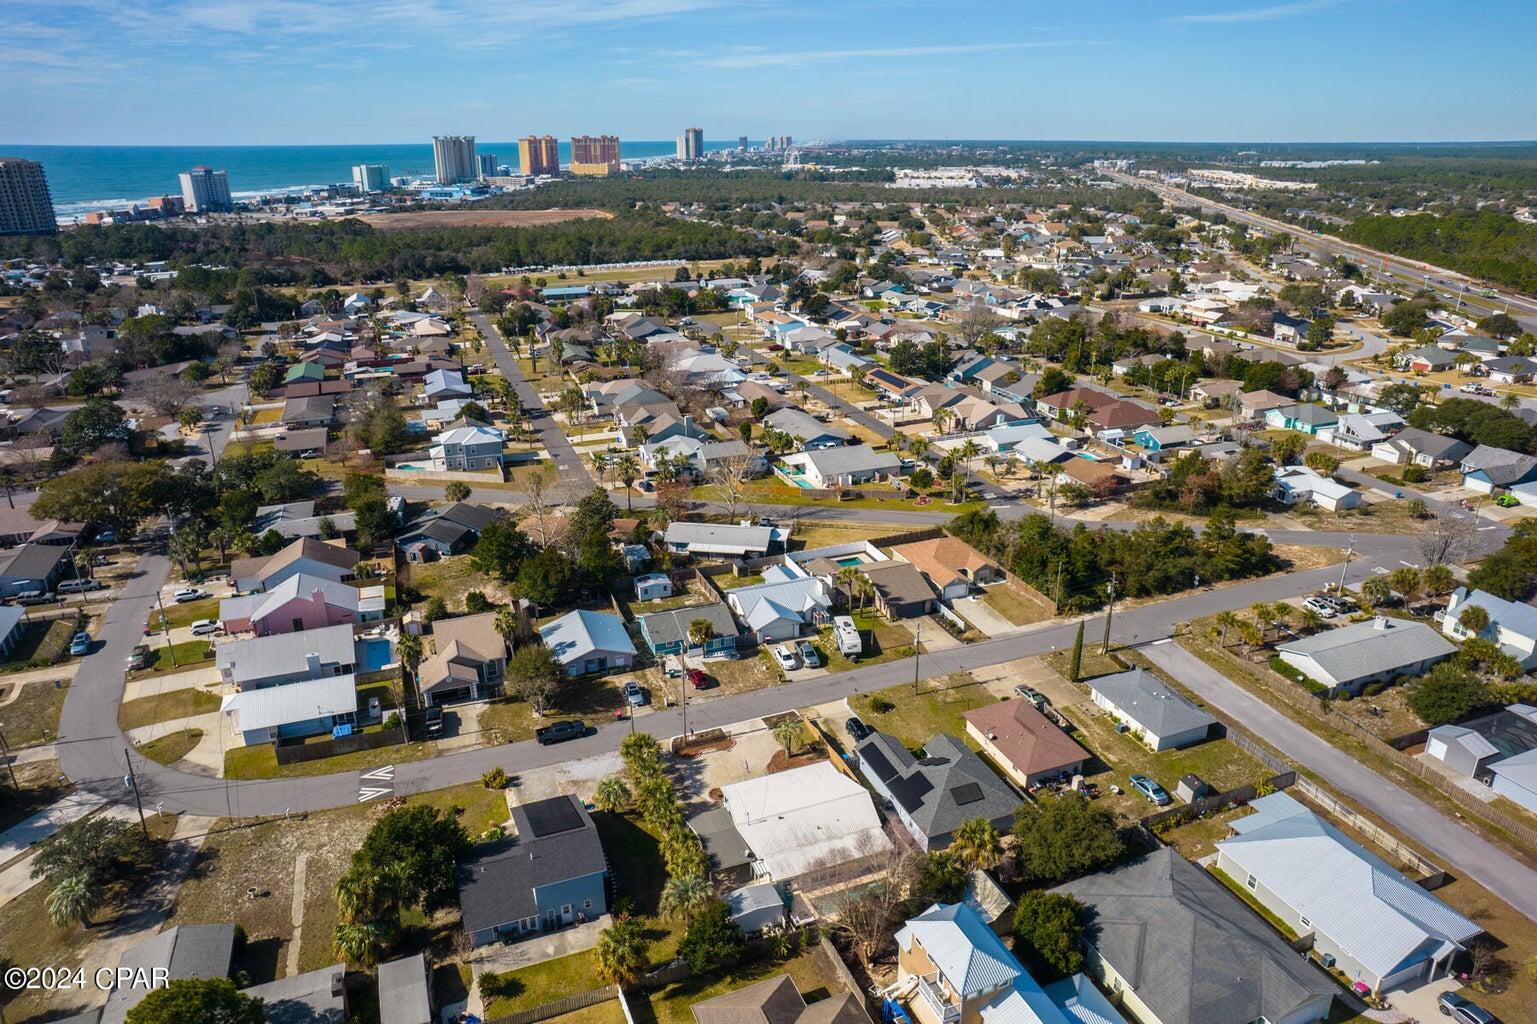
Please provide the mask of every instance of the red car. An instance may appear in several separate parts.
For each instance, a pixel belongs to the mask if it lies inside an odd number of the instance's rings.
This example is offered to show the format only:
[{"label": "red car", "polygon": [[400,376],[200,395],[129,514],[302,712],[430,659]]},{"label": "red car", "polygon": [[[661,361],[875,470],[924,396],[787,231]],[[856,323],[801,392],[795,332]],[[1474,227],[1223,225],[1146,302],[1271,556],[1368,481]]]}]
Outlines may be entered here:
[{"label": "red car", "polygon": [[686,676],[689,683],[697,689],[703,689],[714,685],[714,681],[701,670],[693,668],[689,668],[686,672]]}]

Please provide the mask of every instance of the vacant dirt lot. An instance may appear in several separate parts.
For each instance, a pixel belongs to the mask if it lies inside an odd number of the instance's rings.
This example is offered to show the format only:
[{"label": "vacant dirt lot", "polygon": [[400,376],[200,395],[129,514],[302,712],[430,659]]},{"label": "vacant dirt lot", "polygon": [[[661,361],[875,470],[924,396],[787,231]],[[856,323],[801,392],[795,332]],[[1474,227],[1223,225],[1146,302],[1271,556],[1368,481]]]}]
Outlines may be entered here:
[{"label": "vacant dirt lot", "polygon": [[373,226],[382,229],[409,229],[451,227],[520,227],[550,224],[577,219],[612,219],[613,213],[596,209],[544,210],[489,210],[463,209],[376,214],[358,218]]}]

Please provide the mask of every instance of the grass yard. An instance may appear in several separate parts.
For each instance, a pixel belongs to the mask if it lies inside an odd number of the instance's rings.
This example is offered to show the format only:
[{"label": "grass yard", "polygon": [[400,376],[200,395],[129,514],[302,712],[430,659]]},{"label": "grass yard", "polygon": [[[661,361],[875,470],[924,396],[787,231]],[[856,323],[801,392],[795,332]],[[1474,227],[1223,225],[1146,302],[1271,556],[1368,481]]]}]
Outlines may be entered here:
[{"label": "grass yard", "polygon": [[221,698],[196,687],[189,687],[123,702],[119,714],[120,724],[124,731],[163,722],[216,712],[219,708]]},{"label": "grass yard", "polygon": [[573,717],[584,718],[590,725],[613,717],[615,710],[626,706],[619,687],[632,676],[627,674],[619,676],[567,682],[557,689],[555,697],[543,718],[537,717],[526,701],[506,699],[491,703],[481,714],[479,724],[483,744],[492,745],[529,739],[537,728],[559,718]]},{"label": "grass yard", "polygon": [[[592,950],[579,952],[495,975],[495,990],[498,994],[487,1003],[486,1019],[493,1020],[552,1001],[602,987],[602,983],[596,978]],[[483,974],[482,981],[488,976]]]},{"label": "grass yard", "polygon": [[164,621],[158,608],[151,611],[147,621],[149,628],[157,630],[162,629],[167,622],[172,629],[188,626],[193,622],[200,619],[218,619],[221,599],[212,597],[201,600],[182,603],[167,604],[165,608]]},{"label": "grass yard", "polygon": [[813,947],[786,960],[768,958],[747,962],[728,972],[686,978],[635,1000],[632,1010],[638,1024],[693,1024],[692,1007],[697,1003],[787,973],[808,1002],[820,1001],[843,990],[831,965],[818,947]]},{"label": "grass yard", "polygon": [[[0,706],[0,717],[8,746],[15,748],[24,748],[53,742],[57,738],[59,719],[69,684],[64,681],[35,680],[21,685],[19,695]],[[0,687],[0,702],[8,697],[13,683],[2,683]]]},{"label": "grass yard", "polygon": [[171,765],[182,759],[194,748],[204,735],[202,730],[194,728],[170,733],[148,743],[138,745],[137,749],[145,756],[162,765]]},{"label": "grass yard", "polygon": [[455,556],[428,563],[411,564],[408,569],[406,586],[426,600],[436,597],[441,598],[451,613],[462,613],[466,610],[465,595],[471,591],[479,591],[494,603],[508,603],[511,594],[500,581],[477,570],[468,556]]},{"label": "grass yard", "polygon": [[62,773],[57,760],[45,760],[14,766],[15,780],[19,788],[12,788],[8,773],[0,785],[0,828],[1,832],[43,810],[72,791],[73,786]]},{"label": "grass yard", "polygon": [[274,425],[280,421],[282,413],[282,407],[254,409],[246,424],[251,427],[260,427]]},{"label": "grass yard", "polygon": [[214,661],[213,645],[205,639],[194,639],[174,644],[168,649],[163,642],[156,644],[151,640],[155,660],[149,668],[130,673],[128,678],[132,679],[183,671],[193,668],[205,667]]},{"label": "grass yard", "polygon": [[1199,818],[1161,833],[1160,838],[1173,847],[1185,858],[1193,862],[1214,853],[1216,843],[1229,837],[1232,831],[1228,822],[1253,812],[1246,806],[1229,808],[1216,814]]},{"label": "grass yard", "polygon": [[[1099,676],[1119,673],[1126,670],[1126,666],[1113,654],[1109,655],[1101,654],[1099,643],[1092,638],[1086,629],[1085,641],[1080,662],[1080,672],[1083,680],[1092,679]],[[1045,656],[1046,663],[1065,679],[1069,678],[1071,658],[1071,649],[1051,653]]]},{"label": "grass yard", "polygon": [[352,771],[363,771],[387,765],[436,757],[438,745],[434,740],[391,745],[307,761],[281,765],[277,762],[274,747],[269,743],[230,749],[225,752],[225,777],[233,779],[260,779],[305,777]]},{"label": "grass yard", "polygon": [[[750,691],[777,685],[781,678],[777,666],[771,663],[767,654],[736,659],[718,659],[707,661],[701,666],[696,664],[692,667],[701,667],[705,674],[716,681],[717,686],[705,692],[710,696]],[[670,680],[668,685],[677,685]]]},{"label": "grass yard", "polygon": [[548,1019],[551,1024],[627,1024],[624,1012],[617,998],[600,1003]]},{"label": "grass yard", "polygon": [[860,630],[865,643],[864,653],[852,658],[843,654],[839,649],[831,627],[824,627],[812,642],[822,652],[828,671],[836,673],[859,667],[914,656],[914,639],[912,633],[903,627],[885,620],[873,612],[867,611],[852,615],[855,626]]},{"label": "grass yard", "polygon": [[979,600],[1012,624],[1018,626],[1041,622],[1053,616],[1050,609],[1039,601],[1033,600],[1018,589],[1006,583],[985,587]]},{"label": "grass yard", "polygon": [[[912,685],[902,685],[849,698],[850,705],[868,725],[894,736],[910,748],[916,749],[937,733],[945,733],[959,737],[965,737],[964,712],[993,702],[997,699],[968,673],[957,673],[935,680],[926,680],[920,684],[916,696]],[[876,712],[873,703],[884,701],[894,706],[889,710]]]},{"label": "grass yard", "polygon": [[20,633],[6,661],[0,664],[0,674],[20,671],[32,668],[32,660],[37,654],[49,632],[52,624],[50,620],[29,620],[23,622]]}]

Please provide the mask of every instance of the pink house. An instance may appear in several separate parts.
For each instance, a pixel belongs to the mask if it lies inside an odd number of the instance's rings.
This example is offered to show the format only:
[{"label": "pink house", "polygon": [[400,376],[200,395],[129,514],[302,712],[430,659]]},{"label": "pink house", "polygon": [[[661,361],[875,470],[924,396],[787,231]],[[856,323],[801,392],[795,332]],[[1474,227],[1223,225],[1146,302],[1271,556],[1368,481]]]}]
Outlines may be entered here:
[{"label": "pink house", "polygon": [[227,633],[253,632],[258,636],[289,633],[360,622],[360,593],[354,586],[304,574],[299,574],[286,580],[269,591],[226,599],[220,603],[220,620]]}]

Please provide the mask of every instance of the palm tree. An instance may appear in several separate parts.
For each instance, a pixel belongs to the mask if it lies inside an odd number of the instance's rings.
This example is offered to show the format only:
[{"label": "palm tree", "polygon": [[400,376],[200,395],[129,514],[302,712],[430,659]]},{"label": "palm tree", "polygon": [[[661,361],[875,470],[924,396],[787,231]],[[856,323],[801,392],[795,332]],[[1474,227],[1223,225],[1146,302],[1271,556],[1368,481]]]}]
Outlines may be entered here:
[{"label": "palm tree", "polygon": [[956,456],[961,459],[968,473],[971,469],[973,460],[980,454],[980,448],[974,440],[968,438],[956,451]]},{"label": "palm tree", "polygon": [[1449,593],[1456,585],[1456,578],[1449,566],[1439,564],[1429,566],[1422,572],[1422,582],[1427,593],[1437,596]]},{"label": "palm tree", "polygon": [[60,881],[46,898],[46,910],[51,920],[59,927],[66,927],[78,921],[90,927],[89,915],[100,902],[99,890],[80,875],[70,875]]},{"label": "palm tree", "polygon": [[194,525],[188,524],[172,533],[168,546],[168,552],[181,568],[184,576],[190,579],[200,574],[203,543],[203,537]]},{"label": "palm tree", "polygon": [[397,650],[402,663],[413,677],[422,658],[423,652],[423,644],[419,635],[411,633],[403,633],[397,643]]},{"label": "palm tree", "polygon": [[1222,611],[1215,616],[1215,623],[1219,628],[1220,632],[1219,645],[1226,648],[1228,632],[1240,626],[1240,619],[1233,611]]},{"label": "palm tree", "polygon": [[502,607],[495,613],[494,628],[509,647],[513,646],[513,641],[519,632],[520,624],[519,616],[509,607]]},{"label": "palm tree", "polygon": [[986,870],[996,866],[1003,856],[1003,850],[996,828],[986,818],[979,817],[966,820],[956,829],[949,851],[958,863],[965,868],[975,870]]},{"label": "palm tree", "polygon": [[595,788],[593,800],[595,806],[600,810],[611,813],[617,813],[631,802],[631,792],[624,780],[616,776],[610,776],[601,780]]},{"label": "palm tree", "polygon": [[1303,608],[1299,614],[1298,621],[1299,627],[1302,631],[1311,633],[1321,628],[1325,621],[1322,615],[1310,608]]},{"label": "palm tree", "polygon": [[853,609],[855,592],[857,585],[857,579],[864,577],[855,566],[846,566],[839,569],[835,576],[837,583],[844,587],[850,611]]},{"label": "palm tree", "polygon": [[669,779],[664,775],[652,775],[641,780],[635,793],[635,806],[646,821],[652,823],[664,820],[669,810],[676,810],[676,797]]},{"label": "palm tree", "polygon": [[376,920],[356,923],[338,923],[334,934],[333,943],[336,953],[346,960],[367,967],[373,967],[386,947],[390,932],[386,925]]},{"label": "palm tree", "polygon": [[862,614],[866,610],[867,601],[875,595],[875,585],[873,580],[867,575],[863,573],[857,573],[855,581],[855,592],[859,599],[859,610]]},{"label": "palm tree", "polygon": [[1403,566],[1389,573],[1387,581],[1393,591],[1399,594],[1402,598],[1406,607],[1414,602],[1421,593],[1422,587],[1419,571],[1409,566]]},{"label": "palm tree", "polygon": [[601,932],[594,950],[594,966],[599,977],[611,984],[627,987],[637,982],[649,965],[644,935],[639,921],[632,918],[621,918]]},{"label": "palm tree", "polygon": [[773,738],[785,748],[787,756],[791,755],[800,744],[803,738],[802,727],[799,718],[792,715],[781,719],[772,729]]},{"label": "palm tree", "polygon": [[1490,617],[1488,611],[1479,605],[1467,605],[1458,611],[1456,621],[1460,627],[1472,635],[1476,636],[1482,633],[1490,625]]},{"label": "palm tree", "polygon": [[1506,411],[1513,411],[1519,407],[1520,403],[1519,397],[1512,393],[1507,393],[1500,399],[1499,404],[1500,408]]},{"label": "palm tree", "polygon": [[1262,643],[1269,630],[1276,620],[1272,606],[1264,602],[1256,602],[1251,606],[1250,611],[1256,624],[1258,625]]},{"label": "palm tree", "polygon": [[1246,648],[1246,653],[1250,653],[1264,642],[1263,634],[1260,628],[1253,623],[1242,620],[1239,625],[1239,636]]},{"label": "palm tree", "polygon": [[625,486],[627,494],[627,511],[633,511],[633,493],[632,486],[641,474],[638,462],[633,454],[627,452],[621,456],[616,465],[616,476]]},{"label": "palm tree", "polygon": [[696,913],[708,906],[715,898],[714,887],[708,879],[702,876],[669,878],[663,887],[659,902],[659,908],[664,915],[677,918],[688,924]]},{"label": "palm tree", "polygon": [[931,417],[931,421],[937,433],[941,435],[946,434],[949,423],[954,420],[955,416],[954,412],[947,408],[942,408],[935,411]]},{"label": "palm tree", "polygon": [[1373,605],[1380,605],[1386,602],[1391,595],[1392,589],[1386,577],[1381,575],[1373,575],[1364,580],[1360,586],[1361,594]]},{"label": "palm tree", "polygon": [[338,880],[335,891],[339,918],[346,922],[358,922],[378,919],[387,916],[390,906],[394,902],[383,879],[376,875],[353,871],[344,875]]},{"label": "palm tree", "polygon": [[709,619],[702,617],[691,620],[688,626],[688,636],[691,645],[702,647],[716,635],[715,628]]}]

